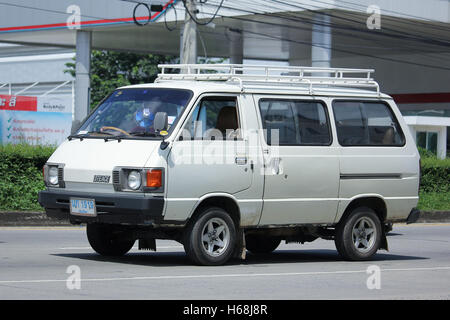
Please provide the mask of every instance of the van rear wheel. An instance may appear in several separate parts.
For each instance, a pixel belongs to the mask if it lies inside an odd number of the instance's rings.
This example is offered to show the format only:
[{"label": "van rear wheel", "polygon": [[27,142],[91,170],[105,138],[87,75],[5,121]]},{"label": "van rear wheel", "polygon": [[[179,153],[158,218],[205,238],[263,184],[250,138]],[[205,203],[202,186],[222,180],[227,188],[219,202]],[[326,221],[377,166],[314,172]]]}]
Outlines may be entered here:
[{"label": "van rear wheel", "polygon": [[210,207],[205,209],[199,214],[195,220],[190,222],[185,230],[184,239],[184,245],[185,251],[189,258],[195,263],[201,265],[221,265],[225,263],[231,258],[236,246],[236,228],[234,222],[225,210],[217,207]]},{"label": "van rear wheel", "polygon": [[246,235],[245,239],[246,249],[254,254],[264,254],[273,252],[279,245],[281,241],[280,239],[274,237],[261,235]]},{"label": "van rear wheel", "polygon": [[335,232],[335,244],[339,253],[344,259],[356,261],[369,260],[376,253],[380,246],[382,233],[381,224],[380,220],[372,208],[364,207],[360,207],[353,210],[348,217],[337,225]]},{"label": "van rear wheel", "polygon": [[89,242],[91,246],[95,251],[101,255],[106,256],[120,256],[124,255],[134,246],[135,240],[126,239],[127,234],[116,227],[112,225],[96,223],[87,223],[87,237]]}]

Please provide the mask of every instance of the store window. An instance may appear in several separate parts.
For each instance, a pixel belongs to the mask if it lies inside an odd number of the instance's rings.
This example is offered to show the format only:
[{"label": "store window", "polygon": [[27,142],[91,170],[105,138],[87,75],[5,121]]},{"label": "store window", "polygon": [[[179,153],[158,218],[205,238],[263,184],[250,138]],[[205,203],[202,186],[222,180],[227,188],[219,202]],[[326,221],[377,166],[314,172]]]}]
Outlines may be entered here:
[{"label": "store window", "polygon": [[437,147],[438,133],[436,132],[427,132],[421,131],[423,132],[417,132],[416,138],[417,146],[427,150],[435,154],[437,154]]}]

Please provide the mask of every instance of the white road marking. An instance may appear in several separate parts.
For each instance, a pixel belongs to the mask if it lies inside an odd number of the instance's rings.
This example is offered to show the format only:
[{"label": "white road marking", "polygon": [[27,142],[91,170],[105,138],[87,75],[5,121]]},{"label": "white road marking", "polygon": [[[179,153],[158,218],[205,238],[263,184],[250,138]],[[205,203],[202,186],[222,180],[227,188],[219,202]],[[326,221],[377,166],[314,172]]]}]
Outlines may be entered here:
[{"label": "white road marking", "polygon": [[166,249],[181,248],[185,248],[181,245],[177,245],[179,246],[157,246],[157,249]]},{"label": "white road marking", "polygon": [[[83,250],[92,249],[91,247],[60,247],[59,250]],[[183,248],[183,246],[179,245],[177,246],[157,246],[157,249],[168,249]]]},{"label": "white road marking", "polygon": [[42,230],[47,231],[49,230],[54,231],[63,230],[76,231],[85,230],[84,226],[78,227],[80,226],[2,226],[0,229],[2,231],[23,231],[21,230],[30,231],[30,230],[35,231]]},{"label": "white road marking", "polygon": [[[364,270],[334,271],[312,272],[281,273],[269,273],[223,274],[199,275],[162,276],[135,277],[117,278],[89,278],[81,279],[82,282],[96,282],[115,281],[138,280],[157,280],[190,279],[213,278],[249,277],[261,277],[292,276],[315,275],[347,274],[367,273],[365,268]],[[412,271],[427,271],[450,270],[450,266],[441,266],[439,267],[407,268],[389,269],[381,269],[381,272]],[[40,280],[0,280],[0,284],[27,283],[43,283],[62,282],[66,282],[68,279],[44,279]]]}]

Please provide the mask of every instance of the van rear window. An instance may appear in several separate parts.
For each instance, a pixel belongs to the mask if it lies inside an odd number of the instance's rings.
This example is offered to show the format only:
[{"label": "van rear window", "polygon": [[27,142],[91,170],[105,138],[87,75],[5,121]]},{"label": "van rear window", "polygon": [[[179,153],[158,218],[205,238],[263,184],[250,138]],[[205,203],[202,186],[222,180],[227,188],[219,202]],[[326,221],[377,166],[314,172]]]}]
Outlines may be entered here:
[{"label": "van rear window", "polygon": [[360,101],[333,101],[333,110],[336,124],[339,143],[343,146],[403,146],[406,141],[397,120],[389,107],[384,102]]}]

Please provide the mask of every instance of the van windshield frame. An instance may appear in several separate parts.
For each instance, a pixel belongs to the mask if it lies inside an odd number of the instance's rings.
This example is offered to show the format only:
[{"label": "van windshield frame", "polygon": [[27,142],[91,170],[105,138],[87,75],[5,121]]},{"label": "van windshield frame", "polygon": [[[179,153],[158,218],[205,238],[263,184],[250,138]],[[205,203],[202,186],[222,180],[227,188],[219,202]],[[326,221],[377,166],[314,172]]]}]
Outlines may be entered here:
[{"label": "van windshield frame", "polygon": [[[103,139],[111,139],[158,140],[170,136],[182,116],[186,110],[193,97],[193,92],[187,89],[169,88],[135,88],[117,89],[98,104],[96,108],[92,111],[72,137],[92,138]],[[153,122],[157,112],[166,112],[168,115],[168,128],[163,135],[153,129]]]}]

